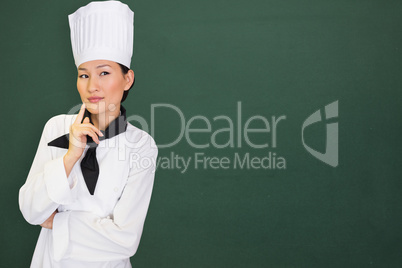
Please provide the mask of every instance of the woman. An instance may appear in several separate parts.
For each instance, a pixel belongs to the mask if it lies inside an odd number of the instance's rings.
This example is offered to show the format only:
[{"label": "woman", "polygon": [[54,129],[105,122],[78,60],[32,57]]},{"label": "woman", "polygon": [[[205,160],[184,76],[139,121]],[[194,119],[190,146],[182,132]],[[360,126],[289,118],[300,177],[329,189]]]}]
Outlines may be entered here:
[{"label": "woman", "polygon": [[91,2],[69,16],[73,54],[78,71],[77,88],[83,103],[78,115],[61,115],[53,117],[46,123],[34,161],[25,184],[20,188],[19,201],[22,214],[29,223],[42,226],[32,261],[31,267],[86,267],[131,267],[129,257],[134,255],[137,249],[150,200],[153,185],[157,148],[151,136],[126,121],[126,111],[121,104],[134,82],[134,72],[129,69],[131,61],[133,42],[133,13],[128,6],[118,1]]}]

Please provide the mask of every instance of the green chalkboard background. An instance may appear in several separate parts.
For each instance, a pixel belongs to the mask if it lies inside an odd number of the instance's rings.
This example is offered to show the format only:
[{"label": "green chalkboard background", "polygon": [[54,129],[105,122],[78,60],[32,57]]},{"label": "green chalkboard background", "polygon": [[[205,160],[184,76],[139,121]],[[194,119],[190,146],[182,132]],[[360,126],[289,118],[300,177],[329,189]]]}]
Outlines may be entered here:
[{"label": "green chalkboard background", "polygon": [[[144,117],[157,143],[166,144],[178,137],[182,127],[179,114],[166,104],[176,107],[182,114],[186,124],[195,116],[205,116],[211,123],[211,132],[190,133],[191,142],[210,145],[206,148],[194,148],[184,137],[174,146],[159,149],[159,157],[169,157],[173,154],[193,161],[196,154],[233,160],[235,155],[262,158],[274,153],[286,160],[286,169],[242,167],[216,168],[191,165],[184,173],[178,168],[158,168],[151,202],[140,246],[131,263],[136,267],[402,267],[402,174],[401,169],[402,55],[402,2],[398,0],[337,0],[271,0],[141,1],[129,0],[125,2],[135,11],[135,41],[132,67],[136,76],[136,83],[125,104],[128,115]],[[80,102],[76,86],[76,71],[71,50],[67,16],[88,1],[15,0],[2,3],[0,52],[1,122],[1,176],[0,267],[28,267],[40,229],[25,222],[18,208],[18,191],[26,179],[45,122],[54,115],[65,113]],[[333,167],[315,158],[304,147],[302,141],[302,123],[314,112],[337,100],[339,116],[329,121],[339,125],[339,166]],[[248,118],[257,114],[272,123],[272,117],[287,116],[277,124],[275,147],[272,143],[273,132],[249,133],[250,141],[260,144],[268,143],[269,148],[253,149],[237,131],[237,106],[241,104],[242,128]],[[217,116],[226,116],[234,122],[234,147],[217,148],[211,144],[212,133],[229,125],[223,120],[212,120]],[[325,152],[326,124],[324,120],[305,129],[305,142],[317,151]],[[191,128],[207,128],[205,121],[192,119]],[[228,131],[216,136],[221,145],[230,139]],[[257,119],[250,123],[250,128],[264,128],[263,121]]]}]

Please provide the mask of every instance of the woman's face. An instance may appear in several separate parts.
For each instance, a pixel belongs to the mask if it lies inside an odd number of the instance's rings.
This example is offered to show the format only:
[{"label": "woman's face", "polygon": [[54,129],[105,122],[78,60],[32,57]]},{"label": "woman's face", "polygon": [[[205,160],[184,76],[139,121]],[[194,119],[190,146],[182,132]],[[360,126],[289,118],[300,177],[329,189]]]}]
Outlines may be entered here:
[{"label": "woman's face", "polygon": [[78,67],[77,89],[78,89],[82,102],[85,103],[86,107],[91,114],[107,114],[114,111],[116,112],[116,108],[120,108],[120,102],[122,98],[124,91],[128,90],[133,82],[134,74],[131,69],[128,73],[124,75],[118,63],[106,60],[96,60],[83,63]]}]

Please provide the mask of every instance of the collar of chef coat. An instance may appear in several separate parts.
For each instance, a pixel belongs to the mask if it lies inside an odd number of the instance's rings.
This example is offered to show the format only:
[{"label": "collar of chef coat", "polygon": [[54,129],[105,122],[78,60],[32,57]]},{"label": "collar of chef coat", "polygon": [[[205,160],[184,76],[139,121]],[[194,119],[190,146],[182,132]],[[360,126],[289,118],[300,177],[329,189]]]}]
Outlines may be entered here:
[{"label": "collar of chef coat", "polygon": [[[120,115],[114,120],[108,126],[105,131],[101,131],[104,135],[103,137],[99,137],[100,142],[105,139],[111,138],[126,131],[127,127],[126,114],[126,109],[120,104]],[[48,146],[50,146],[67,149],[69,148],[69,133],[61,136],[55,139],[48,143]],[[87,144],[91,147],[96,147],[97,145],[90,136],[87,136]],[[88,116],[91,124],[92,122],[91,117],[91,113],[86,109],[85,110],[83,121]]]}]

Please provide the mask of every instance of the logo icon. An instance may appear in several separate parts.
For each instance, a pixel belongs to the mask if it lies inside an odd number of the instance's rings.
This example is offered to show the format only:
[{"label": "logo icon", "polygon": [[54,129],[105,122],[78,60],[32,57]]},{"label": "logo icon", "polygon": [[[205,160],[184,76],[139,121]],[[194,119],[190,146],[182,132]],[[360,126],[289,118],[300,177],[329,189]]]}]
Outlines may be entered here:
[{"label": "logo icon", "polygon": [[[338,123],[326,123],[326,148],[325,153],[318,152],[310,147],[305,143],[304,134],[305,128],[311,125],[322,121],[321,113],[319,109],[317,111],[310,115],[304,122],[302,126],[302,139],[303,145],[308,152],[321,161],[333,167],[338,167]],[[325,120],[338,117],[338,100],[325,106]]]}]

